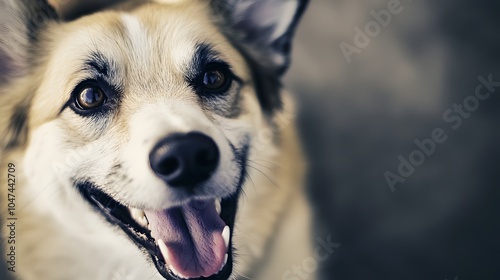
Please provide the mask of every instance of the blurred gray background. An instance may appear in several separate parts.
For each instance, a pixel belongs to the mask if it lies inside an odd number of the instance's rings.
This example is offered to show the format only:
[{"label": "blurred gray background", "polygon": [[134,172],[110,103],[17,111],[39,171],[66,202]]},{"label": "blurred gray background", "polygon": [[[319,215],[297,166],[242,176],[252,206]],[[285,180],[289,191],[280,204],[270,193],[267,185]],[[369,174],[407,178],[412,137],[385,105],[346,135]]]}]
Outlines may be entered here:
[{"label": "blurred gray background", "polygon": [[[321,279],[358,280],[374,279],[423,280],[465,279],[476,280],[500,279],[500,130],[500,87],[466,118],[462,118],[462,125],[454,131],[442,115],[455,104],[461,104],[466,97],[475,95],[479,74],[486,78],[491,74],[494,81],[500,81],[500,18],[500,2],[483,0],[401,1],[402,12],[392,15],[390,23],[371,39],[369,44],[353,55],[349,64],[338,46],[343,42],[354,45],[355,27],[363,28],[375,18],[369,13],[385,10],[390,0],[312,0],[297,34],[292,67],[286,77],[286,85],[296,94],[300,110],[299,121],[302,137],[309,159],[310,170],[309,183],[310,197],[315,209],[315,237],[332,236],[332,241],[342,244],[327,260],[321,263]],[[417,147],[413,141],[430,138],[434,128],[443,128],[448,138],[402,183],[397,183],[392,191],[383,175],[387,170],[398,175],[399,155],[407,159]],[[81,12],[83,8],[78,6],[74,11]]]},{"label": "blurred gray background", "polygon": [[[442,115],[456,103],[460,105],[467,96],[473,96],[479,83],[477,77],[492,74],[495,81],[500,81],[500,48],[499,23],[500,1],[409,1],[401,0],[402,11],[358,54],[353,54],[351,63],[347,63],[339,47],[340,42],[354,43],[355,27],[364,28],[373,18],[370,12],[387,9],[388,0],[313,0],[296,37],[293,66],[287,77],[287,84],[295,91],[301,107],[300,126],[310,161],[310,190],[316,213],[317,237],[332,234],[334,241],[342,244],[323,265],[323,279],[355,280],[376,279],[420,280],[469,279],[500,279],[500,121],[500,88],[486,100],[454,131]],[[396,174],[400,155],[407,159],[416,146],[413,140],[430,138],[434,128],[442,128],[448,137],[405,182],[396,184],[394,192],[389,188],[383,172],[390,171]]]}]

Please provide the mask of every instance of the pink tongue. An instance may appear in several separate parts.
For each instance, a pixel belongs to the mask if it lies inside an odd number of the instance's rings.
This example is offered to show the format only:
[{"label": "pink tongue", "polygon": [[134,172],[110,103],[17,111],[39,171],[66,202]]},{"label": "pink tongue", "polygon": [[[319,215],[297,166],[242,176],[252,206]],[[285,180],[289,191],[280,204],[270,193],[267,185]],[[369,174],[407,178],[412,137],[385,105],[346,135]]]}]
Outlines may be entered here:
[{"label": "pink tongue", "polygon": [[222,234],[225,224],[218,214],[215,208],[214,201],[194,201],[182,206],[160,211],[144,211],[150,225],[151,233],[152,237],[156,240],[162,239],[168,248],[168,256],[164,256],[166,263],[177,273],[179,273],[186,277],[207,277],[217,273],[223,264],[226,252],[226,248]]}]

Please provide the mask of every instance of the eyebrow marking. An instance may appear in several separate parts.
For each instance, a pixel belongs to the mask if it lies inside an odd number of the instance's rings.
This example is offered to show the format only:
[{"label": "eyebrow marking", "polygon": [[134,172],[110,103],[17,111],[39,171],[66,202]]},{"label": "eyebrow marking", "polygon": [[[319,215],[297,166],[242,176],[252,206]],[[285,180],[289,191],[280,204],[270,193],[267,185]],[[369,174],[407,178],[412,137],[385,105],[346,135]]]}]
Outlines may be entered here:
[{"label": "eyebrow marking", "polygon": [[[213,50],[211,46],[207,44],[201,43],[196,46],[195,52],[189,64],[189,67],[187,71],[186,76],[187,80],[192,83],[197,76],[201,73],[208,64],[212,63],[216,63],[224,65],[231,70],[231,66],[225,61],[219,57],[219,53],[217,51]],[[234,80],[243,85],[243,80],[231,71]]]},{"label": "eyebrow marking", "polygon": [[198,73],[197,72],[201,70],[202,70],[205,65],[211,62],[220,61],[220,59],[218,59],[218,53],[214,51],[210,45],[206,44],[199,44],[196,48],[196,50],[191,63],[191,67],[190,72]]},{"label": "eyebrow marking", "polygon": [[217,53],[207,44],[202,44],[197,45],[195,49],[195,53],[194,53],[192,58],[188,65],[188,68],[186,72],[185,77],[189,84],[193,86],[196,84],[196,78],[200,75],[203,70],[205,66],[211,62],[220,61],[217,57]]},{"label": "eyebrow marking", "polygon": [[98,52],[92,52],[85,62],[84,66],[84,70],[91,71],[106,77],[109,77],[110,73],[110,67],[111,63],[100,53]]},{"label": "eyebrow marking", "polygon": [[[202,99],[201,103],[204,109],[205,110],[210,111],[227,118],[237,118],[242,112],[240,104],[241,96],[241,87],[246,83],[234,73],[232,67],[223,59],[219,53],[212,48],[209,44],[201,43],[196,46],[195,51],[187,69],[185,76],[186,80],[190,86]],[[231,93],[221,95],[208,93],[204,91],[201,85],[203,72],[207,70],[207,68],[212,66],[219,67],[228,71],[231,80],[239,85],[237,87],[231,86],[226,93]]]}]

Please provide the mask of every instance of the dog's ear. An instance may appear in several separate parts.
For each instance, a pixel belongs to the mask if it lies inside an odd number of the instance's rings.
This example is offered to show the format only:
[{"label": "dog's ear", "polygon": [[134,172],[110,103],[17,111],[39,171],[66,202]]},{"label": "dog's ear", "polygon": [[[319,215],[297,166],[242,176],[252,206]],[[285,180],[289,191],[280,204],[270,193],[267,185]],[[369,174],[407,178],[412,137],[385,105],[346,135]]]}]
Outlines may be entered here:
[{"label": "dog's ear", "polygon": [[263,67],[273,71],[276,75],[282,75],[288,67],[292,39],[299,20],[307,6],[308,0],[212,0],[213,6],[216,12],[222,14],[224,23],[224,28],[233,41]]},{"label": "dog's ear", "polygon": [[212,6],[216,14],[221,16],[220,26],[226,35],[245,57],[251,66],[256,85],[257,95],[265,113],[271,113],[282,106],[279,92],[281,87],[280,79],[289,66],[291,45],[295,29],[308,3],[308,0],[212,0]]},{"label": "dog's ear", "polygon": [[0,133],[2,137],[0,141],[0,149],[4,150],[24,142],[27,135],[27,114],[33,90],[25,83],[16,83],[22,86],[11,87],[13,81],[25,77],[30,71],[35,63],[34,54],[39,36],[40,31],[48,24],[57,20],[57,15],[54,9],[48,4],[46,0],[0,0],[0,106],[1,110],[0,119]]},{"label": "dog's ear", "polygon": [[37,40],[40,29],[49,22],[57,19],[57,15],[54,9],[48,4],[46,0],[0,0],[0,85],[15,77],[22,76],[29,69],[31,62],[30,54],[33,45]]}]

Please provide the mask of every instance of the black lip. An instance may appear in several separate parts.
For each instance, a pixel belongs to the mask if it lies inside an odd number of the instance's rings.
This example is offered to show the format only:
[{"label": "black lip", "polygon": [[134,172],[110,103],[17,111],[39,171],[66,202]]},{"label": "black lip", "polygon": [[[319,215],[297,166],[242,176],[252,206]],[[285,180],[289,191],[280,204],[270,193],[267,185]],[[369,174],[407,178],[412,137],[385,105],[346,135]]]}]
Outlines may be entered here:
[{"label": "black lip", "polygon": [[[165,261],[157,245],[156,247],[154,238],[151,237],[150,232],[141,226],[130,216],[128,208],[113,199],[108,195],[100,190],[93,183],[87,182],[76,183],[77,188],[84,198],[112,224],[120,227],[139,248],[146,251],[151,257],[159,273],[167,280],[183,280],[174,275],[166,268]],[[232,236],[237,206],[238,197],[240,192],[238,192],[229,198],[221,200],[221,212],[220,217],[231,229],[230,243],[228,253],[228,259],[227,263],[221,271],[216,274],[209,277],[191,278],[189,279],[200,280],[204,279],[211,280],[225,280],[229,278],[233,269],[233,259]]]}]

